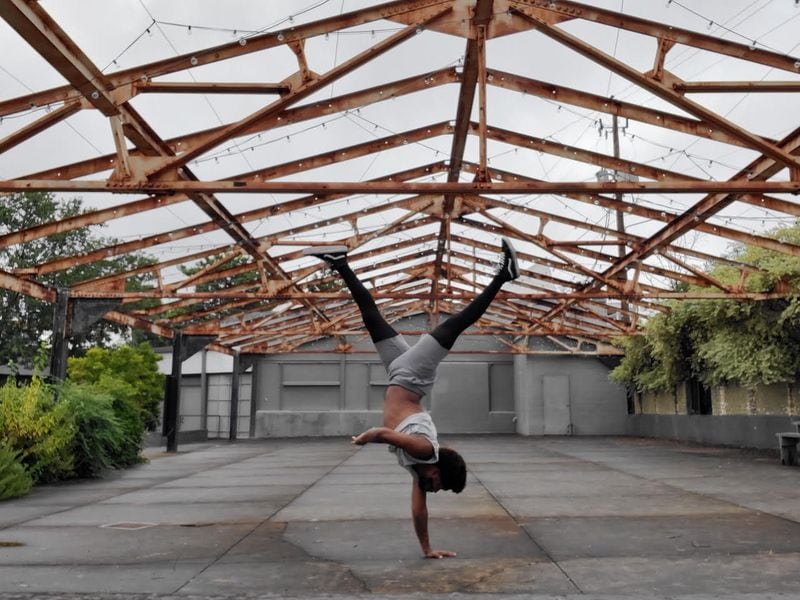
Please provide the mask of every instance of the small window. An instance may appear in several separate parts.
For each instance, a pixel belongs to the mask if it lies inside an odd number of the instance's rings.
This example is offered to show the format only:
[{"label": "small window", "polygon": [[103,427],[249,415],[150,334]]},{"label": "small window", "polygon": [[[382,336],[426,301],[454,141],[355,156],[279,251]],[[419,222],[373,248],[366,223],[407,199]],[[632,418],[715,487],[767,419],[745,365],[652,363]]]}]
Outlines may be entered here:
[{"label": "small window", "polygon": [[712,415],[711,389],[700,382],[699,380],[693,378],[688,382],[687,389],[687,404],[688,414]]}]

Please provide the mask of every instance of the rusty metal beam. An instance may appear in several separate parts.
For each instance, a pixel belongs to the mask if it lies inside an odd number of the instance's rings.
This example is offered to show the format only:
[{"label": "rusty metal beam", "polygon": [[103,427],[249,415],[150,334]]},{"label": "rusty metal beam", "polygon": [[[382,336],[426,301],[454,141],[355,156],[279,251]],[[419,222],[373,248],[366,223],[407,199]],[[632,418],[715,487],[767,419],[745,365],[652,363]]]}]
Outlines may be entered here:
[{"label": "rusty metal beam", "polygon": [[798,71],[797,62],[799,58],[758,48],[752,48],[747,45],[733,42],[674,26],[608,10],[569,0],[511,0],[511,4],[521,10],[532,8],[539,10],[545,10],[564,19],[583,19],[665,40],[760,64],[794,73]]},{"label": "rusty metal beam", "polygon": [[694,82],[681,81],[672,84],[673,89],[682,93],[725,93],[729,92],[740,93],[797,92],[800,91],[800,82],[794,81],[716,81]]},{"label": "rusty metal beam", "polygon": [[800,180],[778,181],[743,180],[713,181],[693,181],[585,182],[581,181],[563,182],[443,182],[439,183],[421,182],[324,182],[320,181],[304,182],[287,181],[283,182],[237,180],[203,181],[170,180],[138,182],[122,182],[89,180],[71,181],[49,180],[0,180],[0,192],[41,191],[135,193],[166,194],[175,192],[194,193],[255,193],[290,194],[305,193],[323,196],[329,194],[440,194],[467,195],[479,193],[514,194],[612,193],[639,194],[695,193],[746,194],[781,193],[800,194]]},{"label": "rusty metal beam", "polygon": [[[245,46],[236,41],[122,70],[107,77],[112,89],[122,88],[144,78],[149,79],[186,70],[192,67],[201,66],[284,45],[293,41],[305,39],[391,17],[400,14],[450,6],[454,0],[398,0],[384,4],[351,12],[302,25],[293,26],[283,31],[272,32],[248,38]],[[0,116],[40,106],[80,98],[83,94],[69,86],[60,86],[55,88],[0,102]],[[19,4],[25,0],[15,0]]]},{"label": "rusty metal beam", "polygon": [[137,92],[146,93],[199,94],[286,94],[291,90],[287,84],[273,83],[240,83],[218,82],[188,82],[184,83],[170,82],[159,82],[148,80],[144,82],[135,82],[134,84]]},{"label": "rusty metal beam", "polygon": [[[459,75],[451,68],[432,72],[404,79],[302,106],[287,109],[242,133],[253,136],[278,125],[287,125],[360,108],[372,102],[378,102],[429,89],[445,84],[458,82]],[[71,179],[88,176],[114,167],[116,156],[111,154],[65,165],[26,175],[18,179]],[[184,148],[199,143],[223,130],[228,125],[224,125],[186,135],[168,139],[165,142],[175,154]]]},{"label": "rusty metal beam", "polygon": [[118,114],[117,106],[109,94],[109,88],[101,83],[106,79],[102,74],[37,2],[30,2],[23,0],[6,0],[0,4],[0,16],[35,50],[69,81],[70,85],[91,104],[107,116]]},{"label": "rusty metal beam", "polygon": [[800,169],[800,161],[793,155],[740,127],[701,105],[687,99],[662,82],[649,78],[610,55],[588,44],[579,38],[526,13],[523,9],[520,13],[539,31],[554,40],[599,64],[662,99],[739,139],[748,146],[775,160],[795,169]]},{"label": "rusty metal beam", "polygon": [[[699,137],[741,146],[749,146],[742,140],[708,124],[703,121],[622,101],[618,99],[601,96],[544,81],[527,78],[519,75],[490,68],[491,85],[501,88],[520,92],[561,104],[579,107],[644,123]],[[762,138],[767,141],[774,141],[767,138]]]},{"label": "rusty metal beam", "polygon": [[[740,231],[725,226],[706,223],[698,217],[693,222],[692,229],[745,244],[756,246],[791,255],[800,255],[800,247],[767,237]],[[657,210],[598,194],[563,194],[564,197],[584,203],[643,217],[655,221],[670,222],[681,214],[663,210]],[[492,200],[482,196],[482,201],[512,210],[516,210],[541,218],[572,225],[578,228],[607,233],[635,248],[645,240],[638,236],[621,234],[613,230],[567,218],[548,212],[525,207],[518,207],[514,204]],[[526,181],[538,181],[518,174],[492,169],[491,172],[503,177]],[[676,252],[697,255],[695,250],[672,247]],[[717,260],[714,256],[704,254],[699,257],[705,260]],[[767,202],[757,202],[754,196],[751,204],[764,207]],[[687,180],[698,181],[692,178],[684,178]]]},{"label": "rusty metal beam", "polygon": [[79,112],[81,108],[80,104],[76,102],[71,102],[48,112],[40,118],[10,134],[4,138],[0,140],[0,154],[31,138],[37,134],[47,129],[53,125]]},{"label": "rusty metal beam", "polygon": [[[757,300],[786,299],[786,294],[782,292],[704,292],[696,291],[688,292],[654,291],[649,293],[598,290],[592,291],[523,293],[503,292],[503,298],[529,301],[550,300],[622,299],[632,301],[683,299],[712,300],[728,299],[741,300]],[[76,298],[107,298],[130,299],[159,298],[165,297],[194,299],[196,300],[226,298],[268,300],[350,300],[351,296],[346,292],[292,292],[286,291],[277,293],[232,291],[194,292],[175,292],[164,296],[161,291],[97,291],[87,292],[76,290],[70,296]],[[432,295],[428,293],[384,293],[376,292],[373,297],[377,300],[428,300]]]},{"label": "rusty metal beam", "polygon": [[15,292],[52,303],[56,303],[56,297],[57,293],[55,289],[23,278],[3,270],[0,270],[0,287]]},{"label": "rusty metal beam", "polygon": [[[233,251],[237,246],[233,244],[187,255],[183,257],[79,283],[76,287],[83,288],[108,286],[121,279],[186,263],[190,263],[220,253]],[[314,196],[305,197],[238,214],[237,218],[243,223],[254,220],[276,216],[305,208],[316,206],[341,198],[328,196],[321,198]],[[412,179],[446,168],[442,162],[392,174],[379,179]],[[302,228],[290,228],[258,239],[258,244],[281,245],[281,237],[300,233],[313,229],[313,223]],[[171,240],[193,236],[204,232],[194,226],[159,234],[168,236]],[[404,199],[369,209],[368,214],[390,209],[396,207],[404,207],[414,203],[416,199]],[[17,243],[40,237],[41,231],[37,228],[32,228],[30,235],[23,235],[21,239],[15,236],[10,242]],[[338,223],[366,213],[359,212],[350,214],[340,214],[328,223]],[[109,216],[109,211],[98,211],[99,216],[88,212],[86,216],[92,218],[92,223],[102,222],[102,215]],[[159,239],[151,236],[141,248],[160,243]],[[53,229],[50,233],[70,230],[66,228],[58,228],[58,224],[52,224]],[[105,252],[118,253],[113,248],[105,248]],[[81,225],[70,221],[70,229]],[[5,238],[0,237],[0,248],[4,245]]]},{"label": "rusty metal beam", "polygon": [[[485,51],[486,28],[492,16],[493,0],[476,0],[470,25],[470,36],[467,40],[453,135],[450,154],[450,165],[447,182],[458,182],[466,144],[480,71],[485,72]],[[442,217],[434,262],[433,274],[431,278],[431,287],[432,297],[428,309],[429,315],[436,315],[437,308],[439,284],[443,271],[443,261],[450,232],[450,221],[453,204],[453,194],[445,194]]]},{"label": "rusty metal beam", "polygon": [[[638,248],[619,260],[605,271],[606,277],[611,277],[639,261],[675,239],[694,226],[696,220],[703,220],[714,214],[735,200],[735,196],[728,194],[716,194],[712,193],[676,218],[654,235]],[[782,169],[777,161],[762,156],[754,161],[731,180],[754,180],[771,176]],[[787,136],[780,142],[780,146],[788,152],[796,154],[800,152],[800,127]],[[574,300],[567,299],[549,314],[548,318],[554,317],[574,303]],[[581,291],[587,292],[595,287],[591,284]]]},{"label": "rusty metal beam", "polygon": [[150,178],[166,173],[175,168],[180,167],[224,142],[236,137],[263,120],[274,116],[289,106],[311,95],[416,35],[418,26],[424,26],[439,19],[450,11],[449,7],[435,13],[416,25],[408,27],[382,41],[332,69],[326,73],[300,85],[281,98],[235,123],[231,124],[204,142],[187,148],[178,156],[146,171],[146,175]]}]

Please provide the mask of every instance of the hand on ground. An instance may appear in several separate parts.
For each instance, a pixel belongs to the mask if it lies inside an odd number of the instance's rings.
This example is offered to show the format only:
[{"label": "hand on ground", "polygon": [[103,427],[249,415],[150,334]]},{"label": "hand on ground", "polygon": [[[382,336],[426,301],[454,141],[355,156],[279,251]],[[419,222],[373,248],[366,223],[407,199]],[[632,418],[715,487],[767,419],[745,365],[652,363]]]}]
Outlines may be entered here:
[{"label": "hand on ground", "polygon": [[445,550],[430,550],[425,553],[426,558],[433,558],[438,559],[450,557],[456,557],[457,555],[456,553],[451,551]]}]

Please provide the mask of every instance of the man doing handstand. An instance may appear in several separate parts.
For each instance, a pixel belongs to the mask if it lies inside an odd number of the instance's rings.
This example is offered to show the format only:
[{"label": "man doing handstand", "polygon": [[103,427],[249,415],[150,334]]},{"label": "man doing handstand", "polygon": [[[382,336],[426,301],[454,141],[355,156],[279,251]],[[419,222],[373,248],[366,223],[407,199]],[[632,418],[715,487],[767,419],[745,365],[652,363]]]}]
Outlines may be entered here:
[{"label": "man doing handstand", "polygon": [[303,253],[322,259],[342,277],[360,310],[365,326],[388,373],[389,380],[384,400],[383,427],[372,428],[352,438],[353,444],[385,443],[396,456],[399,464],[408,470],[413,477],[411,499],[412,514],[415,531],[425,556],[431,558],[455,557],[455,552],[432,549],[429,542],[426,494],[444,489],[460,493],[466,484],[466,467],[462,458],[455,450],[439,446],[437,431],[429,413],[422,408],[421,400],[433,387],[438,366],[452,347],[459,335],[482,316],[504,283],[519,278],[519,269],[514,248],[507,239],[502,238],[502,264],[487,287],[461,311],[451,316],[411,346],[384,319],[371,295],[347,263],[347,246],[314,247],[306,249]]}]

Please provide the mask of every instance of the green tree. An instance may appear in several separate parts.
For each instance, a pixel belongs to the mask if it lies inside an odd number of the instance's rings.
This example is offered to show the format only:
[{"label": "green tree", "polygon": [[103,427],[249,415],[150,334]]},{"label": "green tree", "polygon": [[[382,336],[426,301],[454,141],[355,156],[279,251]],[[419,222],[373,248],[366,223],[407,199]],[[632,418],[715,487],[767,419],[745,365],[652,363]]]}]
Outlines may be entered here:
[{"label": "green tree", "polygon": [[[708,270],[713,278],[732,287],[740,286],[748,292],[782,292],[786,297],[763,300],[693,300],[667,303],[671,312],[658,315],[650,320],[639,338],[618,341],[626,353],[619,366],[611,373],[611,378],[640,391],[669,390],[682,381],[694,376],[707,385],[734,383],[747,387],[793,380],[800,371],[800,258],[762,247],[738,245],[731,254],[731,258],[759,269],[745,277],[740,270],[728,264],[711,265]],[[789,227],[776,228],[767,234],[774,239],[795,244],[800,243],[800,221]]]},{"label": "green tree", "polygon": [[[37,349],[42,342],[48,342],[52,328],[53,306],[48,303],[11,290],[0,289],[0,364],[16,363],[28,366],[32,364]],[[114,238],[100,236],[88,228],[80,228],[0,248],[0,269],[12,272],[31,268],[61,257],[78,255],[118,243]],[[25,192],[6,195],[0,205],[0,235],[18,231],[82,214],[84,210],[82,200],[78,198],[59,200],[53,194],[41,192]],[[72,284],[153,263],[152,259],[140,254],[131,254],[74,266],[64,270],[43,275],[35,279],[40,283],[56,287],[68,287]],[[78,351],[94,345],[106,345],[115,336],[128,334],[127,328],[102,320],[88,331],[75,335],[71,340],[72,347]],[[129,290],[140,288],[146,283],[144,278],[132,278],[125,283]]]},{"label": "green tree", "polygon": [[[249,256],[237,255],[225,259],[224,255],[220,254],[204,258],[191,265],[180,265],[180,269],[188,278],[201,273],[195,286],[196,292],[211,292],[223,290],[248,289],[252,290],[258,288],[260,281],[258,268],[252,261]],[[167,315],[172,317],[196,313],[189,322],[196,323],[211,319],[218,319],[242,310],[241,303],[222,298],[211,298],[200,301],[184,302],[169,311]],[[261,310],[268,305],[258,305]],[[254,306],[259,301],[253,301]]]},{"label": "green tree", "polygon": [[83,357],[70,357],[68,361],[68,380],[77,384],[92,384],[116,397],[133,401],[140,411],[142,421],[148,429],[154,430],[158,422],[160,402],[163,398],[165,377],[159,371],[157,362],[162,358],[146,342],[135,346],[125,345],[110,349],[96,347],[89,349]]}]

